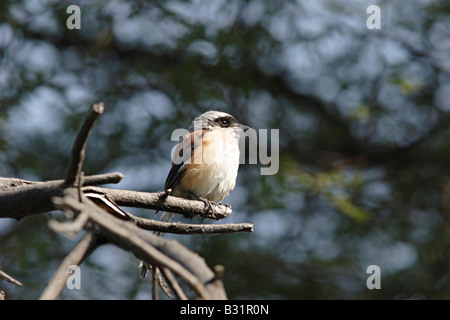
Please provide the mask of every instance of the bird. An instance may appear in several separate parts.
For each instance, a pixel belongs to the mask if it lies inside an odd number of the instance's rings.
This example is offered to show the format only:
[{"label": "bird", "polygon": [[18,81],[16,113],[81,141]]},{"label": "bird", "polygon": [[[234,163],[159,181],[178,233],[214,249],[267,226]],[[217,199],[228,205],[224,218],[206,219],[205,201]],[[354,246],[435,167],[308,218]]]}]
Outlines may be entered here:
[{"label": "bird", "polygon": [[[200,200],[210,207],[223,201],[235,187],[238,172],[240,156],[239,141],[241,134],[252,128],[238,122],[235,117],[225,112],[210,110],[195,118],[188,128],[188,132],[179,141],[172,153],[172,166],[164,185],[164,191],[171,190],[169,195],[192,200]],[[174,214],[169,212],[163,212],[160,221],[169,222]],[[141,274],[144,279],[150,266],[141,261]],[[156,232],[161,237],[162,233]]]}]

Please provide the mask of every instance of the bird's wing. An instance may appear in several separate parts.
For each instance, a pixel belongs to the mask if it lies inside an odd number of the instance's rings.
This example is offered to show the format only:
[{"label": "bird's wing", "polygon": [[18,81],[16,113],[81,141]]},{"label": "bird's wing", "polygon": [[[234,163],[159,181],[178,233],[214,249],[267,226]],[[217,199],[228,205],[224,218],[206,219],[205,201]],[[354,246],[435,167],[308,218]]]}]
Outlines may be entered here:
[{"label": "bird's wing", "polygon": [[172,189],[180,180],[184,174],[186,170],[186,165],[191,162],[191,157],[198,146],[201,148],[201,143],[203,135],[206,130],[196,130],[185,135],[179,142],[174,151],[172,155],[172,167],[166,179],[164,187],[165,190]]}]

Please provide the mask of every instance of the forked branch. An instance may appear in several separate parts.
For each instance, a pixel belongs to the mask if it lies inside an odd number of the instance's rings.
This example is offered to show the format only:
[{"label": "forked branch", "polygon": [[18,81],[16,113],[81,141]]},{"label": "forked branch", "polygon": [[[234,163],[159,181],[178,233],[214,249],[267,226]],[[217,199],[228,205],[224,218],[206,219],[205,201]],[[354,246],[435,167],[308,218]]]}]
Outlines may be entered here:
[{"label": "forked branch", "polygon": [[[42,294],[40,299],[56,299],[63,289],[69,275],[66,268],[70,265],[79,265],[100,245],[109,243],[130,252],[139,259],[158,268],[167,280],[176,296],[180,299],[187,298],[175,279],[175,275],[186,283],[200,299],[226,299],[226,293],[218,276],[208,267],[203,259],[176,241],[162,238],[145,231],[150,230],[167,233],[190,234],[199,233],[203,234],[212,233],[253,232],[253,225],[247,223],[241,224],[224,224],[218,225],[170,223],[137,217],[123,210],[119,206],[137,207],[179,213],[188,218],[198,216],[204,218],[221,219],[231,214],[231,209],[224,205],[208,207],[201,201],[188,200],[174,197],[167,192],[152,193],[94,187],[103,184],[120,182],[123,177],[120,173],[115,173],[83,177],[82,170],[87,140],[94,125],[105,109],[103,104],[99,103],[92,106],[83,123],[74,142],[65,180],[35,182],[11,178],[0,178],[0,218],[5,217],[20,219],[29,215],[58,209],[70,213],[68,222],[60,223],[53,220],[50,224],[52,229],[69,237],[81,232],[85,232],[84,236],[62,262]],[[118,215],[111,213],[111,209],[117,208]],[[96,201],[101,198],[105,203]]]}]

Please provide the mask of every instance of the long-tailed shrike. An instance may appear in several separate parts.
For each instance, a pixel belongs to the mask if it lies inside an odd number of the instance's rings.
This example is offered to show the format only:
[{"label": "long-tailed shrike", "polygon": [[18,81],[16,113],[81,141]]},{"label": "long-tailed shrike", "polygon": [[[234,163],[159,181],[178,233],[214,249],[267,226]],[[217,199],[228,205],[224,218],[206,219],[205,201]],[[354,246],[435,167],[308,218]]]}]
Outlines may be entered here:
[{"label": "long-tailed shrike", "polygon": [[[220,203],[235,186],[238,171],[240,155],[239,148],[239,134],[251,128],[241,124],[231,115],[223,112],[215,111],[208,111],[193,120],[192,124],[188,129],[189,133],[183,136],[174,150],[172,157],[172,167],[167,177],[164,187],[166,191],[171,189],[172,196],[195,200],[202,200],[211,207],[211,203]],[[161,221],[169,222],[174,213],[164,212],[161,217]],[[141,274],[145,277],[148,268],[141,262]]]}]

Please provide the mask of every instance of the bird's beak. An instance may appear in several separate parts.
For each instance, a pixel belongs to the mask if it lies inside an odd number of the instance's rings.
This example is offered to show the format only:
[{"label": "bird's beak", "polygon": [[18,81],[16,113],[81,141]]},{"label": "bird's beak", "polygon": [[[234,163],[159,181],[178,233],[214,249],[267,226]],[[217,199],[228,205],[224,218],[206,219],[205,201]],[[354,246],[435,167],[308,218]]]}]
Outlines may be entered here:
[{"label": "bird's beak", "polygon": [[251,127],[241,124],[239,124],[235,127],[238,129],[242,130],[244,132],[252,128],[249,128]]}]

